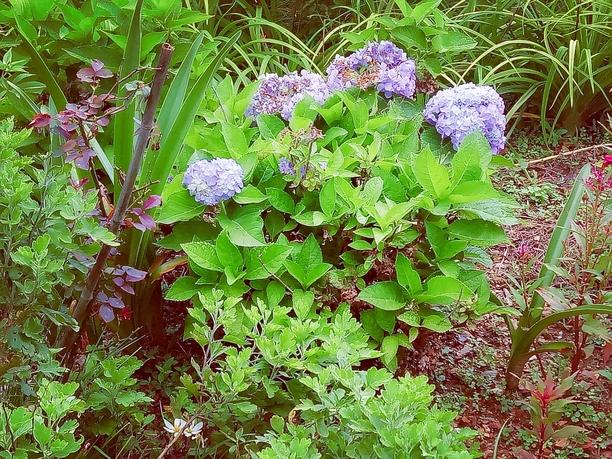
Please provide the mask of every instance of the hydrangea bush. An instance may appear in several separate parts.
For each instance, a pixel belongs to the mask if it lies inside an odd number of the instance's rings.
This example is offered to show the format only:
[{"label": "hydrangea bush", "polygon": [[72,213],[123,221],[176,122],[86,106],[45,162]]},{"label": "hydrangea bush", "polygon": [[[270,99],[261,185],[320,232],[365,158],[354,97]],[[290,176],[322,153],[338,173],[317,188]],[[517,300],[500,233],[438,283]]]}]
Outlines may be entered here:
[{"label": "hydrangea bush", "polygon": [[468,134],[478,131],[485,135],[494,153],[498,153],[504,149],[506,120],[504,114],[504,103],[502,99],[493,88],[486,86],[477,86],[472,83],[468,83],[456,87],[440,91],[429,100],[424,111],[425,119],[432,124],[443,138],[450,138],[454,148],[457,149],[463,140]]},{"label": "hydrangea bush", "polygon": [[[218,84],[218,98],[209,100],[203,114],[210,123],[190,139],[194,161],[165,188],[158,223],[174,224],[173,231],[158,244],[183,255],[190,273],[174,282],[166,294],[168,301],[192,301],[186,336],[202,345],[206,361],[194,363],[196,375],[185,376],[174,407],[175,418],[200,420],[215,428],[207,434],[216,442],[196,446],[205,452],[242,451],[270,458],[280,454],[304,458],[332,454],[359,458],[361,449],[376,444],[387,455],[453,457],[475,457],[463,443],[470,436],[451,428],[452,415],[430,408],[430,391],[421,379],[389,380],[418,336],[445,331],[492,312],[509,313],[494,302],[483,268],[491,263],[486,249],[507,240],[501,225],[514,223],[514,202],[493,187],[489,177],[496,163],[486,131],[465,133],[453,150],[425,120],[425,101],[414,95],[414,66],[402,51],[390,43],[373,43],[347,57],[334,60],[328,73],[329,92],[324,101],[302,94],[287,117],[280,104],[294,96],[272,91],[265,82],[238,92],[229,78]],[[423,413],[403,422],[391,422],[389,427],[406,442],[392,443],[365,429],[364,412],[397,410]],[[443,441],[436,446],[414,433],[425,429]],[[377,358],[388,370],[355,371],[354,366],[371,367]],[[209,406],[199,398],[200,389],[221,402]],[[406,391],[420,394],[419,407],[403,399]],[[379,399],[375,387],[383,390],[390,398]],[[226,440],[239,429],[242,435],[230,443]],[[259,420],[272,418],[271,431]],[[338,78],[345,78],[350,84],[337,85]],[[332,407],[332,399],[346,408]],[[351,423],[363,426],[351,432]],[[369,379],[378,381],[368,388]]]}]

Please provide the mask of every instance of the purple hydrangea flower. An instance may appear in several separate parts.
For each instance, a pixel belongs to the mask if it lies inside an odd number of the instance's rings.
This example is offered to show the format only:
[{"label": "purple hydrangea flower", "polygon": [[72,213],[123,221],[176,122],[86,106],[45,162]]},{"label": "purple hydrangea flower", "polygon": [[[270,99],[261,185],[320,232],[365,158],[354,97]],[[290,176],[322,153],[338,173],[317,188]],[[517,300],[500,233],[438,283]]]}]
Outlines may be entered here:
[{"label": "purple hydrangea flower", "polygon": [[264,75],[261,79],[261,83],[246,112],[247,116],[255,117],[260,114],[276,114],[280,113],[284,119],[290,119],[297,104],[299,102],[307,96],[311,96],[315,101],[321,104],[329,97],[329,90],[323,78],[319,75],[303,70],[300,73],[294,72],[284,76],[279,76],[275,74],[270,74]]},{"label": "purple hydrangea flower", "polygon": [[363,48],[346,57],[337,56],[327,69],[328,86],[332,92],[352,87],[358,87],[365,89],[375,86],[387,98],[397,95],[409,98],[414,95],[416,84],[416,67],[414,61],[408,58],[405,52],[389,41],[370,42]]},{"label": "purple hydrangea flower", "polygon": [[494,153],[498,153],[504,148],[506,119],[504,115],[504,102],[497,92],[490,86],[479,86],[469,83],[452,88],[440,91],[429,100],[424,111],[424,116],[427,121],[434,125],[442,137],[449,137],[456,150],[467,135],[478,130],[482,132],[488,140]]},{"label": "purple hydrangea flower", "polygon": [[220,158],[216,158],[211,160],[203,160],[197,161],[190,165],[184,175],[183,184],[194,198],[197,202],[208,205],[215,205],[222,201],[229,199],[242,190],[243,186],[243,170],[237,162],[231,159]]},{"label": "purple hydrangea flower", "polygon": [[285,175],[295,175],[295,171],[294,164],[288,159],[284,157],[283,157],[279,159],[278,167],[280,172]]}]

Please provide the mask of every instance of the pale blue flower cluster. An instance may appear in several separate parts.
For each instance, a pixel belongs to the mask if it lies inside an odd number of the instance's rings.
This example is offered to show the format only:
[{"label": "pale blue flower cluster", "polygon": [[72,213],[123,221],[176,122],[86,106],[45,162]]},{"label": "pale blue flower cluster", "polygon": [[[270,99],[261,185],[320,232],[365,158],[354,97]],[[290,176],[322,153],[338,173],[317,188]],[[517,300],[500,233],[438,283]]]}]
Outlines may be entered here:
[{"label": "pale blue flower cluster", "polygon": [[497,154],[504,148],[506,119],[504,115],[504,102],[497,92],[490,86],[479,86],[469,83],[452,88],[440,91],[429,100],[425,107],[424,114],[425,119],[434,126],[441,136],[450,138],[453,146],[456,150],[465,137],[472,132],[481,131],[489,141],[492,151]]},{"label": "pale blue flower cluster", "polygon": [[[335,92],[354,87],[364,89],[375,88],[387,98],[398,96],[409,98],[414,95],[416,88],[416,63],[401,49],[390,41],[370,42],[369,44],[347,56],[337,56],[327,69],[327,79],[307,71],[293,72],[284,76],[272,74],[265,75],[245,115],[254,117],[260,114],[279,114],[286,120],[290,119],[297,103],[307,96],[322,104]],[[456,150],[465,137],[475,131],[480,131],[486,136],[494,153],[498,153],[504,148],[506,119],[504,113],[504,102],[493,88],[470,83],[440,91],[428,101],[424,113],[425,120],[434,125],[443,138],[449,138]],[[292,163],[284,157],[279,162],[279,170],[284,174],[296,174]]]},{"label": "pale blue flower cluster", "polygon": [[229,199],[242,190],[244,172],[238,163],[232,159],[220,158],[216,158],[211,160],[200,160],[195,162],[190,165],[184,175],[183,184],[194,198],[197,202],[208,205],[215,205],[222,201]]},{"label": "pale blue flower cluster", "polygon": [[409,98],[414,95],[416,84],[416,69],[414,61],[408,58],[405,52],[389,41],[371,42],[347,57],[337,56],[327,70],[328,80],[328,85],[331,91],[342,90],[351,87],[358,87],[362,89],[374,87],[388,98],[397,95]]},{"label": "pale blue flower cluster", "polygon": [[290,119],[297,104],[307,96],[311,97],[317,102],[321,104],[329,97],[329,90],[325,81],[321,76],[308,71],[302,70],[300,73],[294,72],[284,76],[279,76],[275,74],[270,74],[264,75],[261,79],[261,83],[246,112],[247,116],[255,117],[261,114],[276,114],[280,113],[284,119]]},{"label": "pale blue flower cluster", "polygon": [[278,165],[279,171],[280,172],[285,175],[295,175],[295,168],[292,162],[288,159],[284,157],[280,157]]}]

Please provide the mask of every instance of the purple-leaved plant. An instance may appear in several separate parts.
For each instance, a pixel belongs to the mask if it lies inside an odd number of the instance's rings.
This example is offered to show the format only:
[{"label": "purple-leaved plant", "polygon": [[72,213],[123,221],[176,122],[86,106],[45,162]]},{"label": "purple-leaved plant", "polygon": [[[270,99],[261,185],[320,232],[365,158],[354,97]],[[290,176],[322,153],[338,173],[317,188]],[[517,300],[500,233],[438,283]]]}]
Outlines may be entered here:
[{"label": "purple-leaved plant", "polygon": [[504,113],[504,102],[497,92],[490,86],[479,86],[469,83],[452,88],[440,91],[431,98],[426,105],[424,112],[425,119],[431,124],[435,126],[439,134],[444,138],[449,137],[455,150],[457,149],[465,137],[472,132],[481,131],[488,141],[494,153],[498,153],[504,148],[506,119]]}]

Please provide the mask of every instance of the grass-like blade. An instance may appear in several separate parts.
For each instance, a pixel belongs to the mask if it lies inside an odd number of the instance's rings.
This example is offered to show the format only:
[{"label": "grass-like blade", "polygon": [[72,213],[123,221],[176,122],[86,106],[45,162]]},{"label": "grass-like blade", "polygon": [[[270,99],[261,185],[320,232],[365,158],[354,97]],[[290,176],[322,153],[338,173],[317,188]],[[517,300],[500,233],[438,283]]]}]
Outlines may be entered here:
[{"label": "grass-like blade", "polygon": [[152,174],[150,178],[155,183],[152,188],[152,194],[160,194],[164,187],[173,165],[183,145],[184,140],[192,126],[197,113],[204,98],[206,89],[210,83],[227,54],[232,48],[241,34],[237,33],[230,37],[191,89],[177,116],[175,121],[164,140],[162,138],[162,144],[160,149],[156,156],[156,159]]},{"label": "grass-like blade", "polygon": [[[558,265],[563,254],[564,250],[564,244],[571,231],[571,222],[575,219],[585,191],[586,181],[590,173],[590,165],[586,164],[579,172],[576,178],[570,194],[563,208],[549,242],[539,275],[542,282],[538,287],[543,288],[550,287],[555,278],[555,274],[549,267]],[[530,306],[531,310],[543,307],[544,301],[540,294],[534,293]]]},{"label": "grass-like blade", "polygon": [[[133,100],[126,108],[115,116],[114,125],[113,151],[114,157],[115,175],[121,171],[126,171],[129,165],[132,154],[134,140],[135,124],[134,120],[135,112],[135,103]],[[143,0],[138,0],[133,13],[129,29],[127,41],[121,66],[119,72],[119,79],[125,78],[131,72],[138,68],[140,64],[141,32],[141,13]],[[114,191],[115,201],[120,196],[121,183],[116,175],[114,185]],[[125,89],[119,88],[118,96],[121,97],[125,95]]]}]

